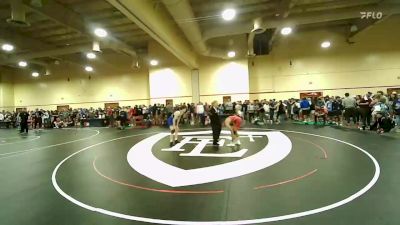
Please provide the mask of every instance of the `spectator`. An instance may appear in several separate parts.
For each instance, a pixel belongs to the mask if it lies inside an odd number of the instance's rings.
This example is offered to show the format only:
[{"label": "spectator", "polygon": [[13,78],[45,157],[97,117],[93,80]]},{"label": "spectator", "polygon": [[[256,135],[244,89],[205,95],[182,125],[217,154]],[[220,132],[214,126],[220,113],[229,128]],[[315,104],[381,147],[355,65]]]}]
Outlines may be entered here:
[{"label": "spectator", "polygon": [[371,121],[371,105],[370,105],[372,101],[371,97],[372,93],[370,92],[368,92],[365,96],[361,98],[358,104],[360,108],[360,112],[362,124],[362,128],[359,128],[363,130],[369,129]]},{"label": "spectator", "polygon": [[300,107],[302,118],[303,116],[303,121],[307,123],[308,121],[308,117],[310,114],[310,104],[308,100],[304,97],[300,103]]},{"label": "spectator", "polygon": [[347,126],[351,125],[350,124],[350,118],[352,118],[355,125],[357,123],[356,118],[356,103],[357,105],[355,98],[351,97],[350,97],[349,93],[345,93],[345,97],[342,102],[344,109],[344,114],[346,125]]}]

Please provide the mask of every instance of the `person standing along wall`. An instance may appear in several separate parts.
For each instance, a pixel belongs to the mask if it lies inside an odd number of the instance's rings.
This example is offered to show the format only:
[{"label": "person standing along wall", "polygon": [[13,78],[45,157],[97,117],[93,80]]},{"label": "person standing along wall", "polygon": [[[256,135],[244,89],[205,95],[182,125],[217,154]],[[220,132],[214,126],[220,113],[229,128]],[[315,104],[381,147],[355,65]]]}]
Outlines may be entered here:
[{"label": "person standing along wall", "polygon": [[393,97],[393,113],[395,118],[395,122],[397,127],[396,132],[400,132],[400,96],[396,93],[398,92],[394,92],[392,93]]},{"label": "person standing along wall", "polygon": [[372,93],[370,92],[368,92],[364,97],[360,99],[359,105],[360,109],[360,113],[362,122],[362,130],[369,129],[369,128],[371,121],[372,112],[371,111],[371,107],[370,105],[372,101],[371,97]]},{"label": "person standing along wall", "polygon": [[21,111],[19,115],[20,117],[20,133],[28,133],[28,121],[29,115],[26,111],[25,108],[22,112]]}]

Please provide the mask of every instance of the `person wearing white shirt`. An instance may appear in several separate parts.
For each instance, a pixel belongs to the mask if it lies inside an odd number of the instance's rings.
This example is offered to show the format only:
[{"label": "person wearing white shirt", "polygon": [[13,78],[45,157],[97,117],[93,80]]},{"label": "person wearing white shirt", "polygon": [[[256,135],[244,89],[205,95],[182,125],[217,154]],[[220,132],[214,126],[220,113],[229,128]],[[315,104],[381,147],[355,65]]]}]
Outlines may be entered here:
[{"label": "person wearing white shirt", "polygon": [[200,103],[196,105],[196,112],[198,120],[200,124],[204,125],[205,120],[204,116],[204,112],[205,110],[204,106],[200,101]]},{"label": "person wearing white shirt", "polygon": [[270,118],[270,104],[269,106],[268,102],[267,102],[263,104],[264,114],[262,115],[261,116],[263,122],[266,123],[271,123],[271,125],[273,121]]}]

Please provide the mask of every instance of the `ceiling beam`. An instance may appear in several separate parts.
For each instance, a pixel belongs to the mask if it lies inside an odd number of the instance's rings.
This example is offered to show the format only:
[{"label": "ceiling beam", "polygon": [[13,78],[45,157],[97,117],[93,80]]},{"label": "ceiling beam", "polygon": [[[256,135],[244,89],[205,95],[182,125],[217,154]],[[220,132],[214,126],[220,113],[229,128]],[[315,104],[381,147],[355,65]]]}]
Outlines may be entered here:
[{"label": "ceiling beam", "polygon": [[[392,15],[388,15],[384,16],[380,19],[358,19],[350,28],[349,34],[347,38],[347,41],[350,43],[354,42],[354,39],[361,33],[367,30],[373,26],[381,22],[382,22],[391,16]],[[357,28],[354,30],[352,30],[354,26]]]},{"label": "ceiling beam", "polygon": [[[273,18],[279,20],[284,20],[289,14],[290,13],[290,9],[295,5],[295,0],[282,0],[276,4],[274,8],[275,8],[273,14],[275,18]],[[254,29],[248,36],[248,41],[247,39],[248,47],[248,55],[251,56],[255,56],[254,49],[254,39],[256,34],[255,29],[260,27],[261,28],[263,22],[261,17],[260,17],[255,20],[254,21]],[[273,43],[277,36],[281,28],[282,27],[277,27],[274,31],[268,42],[268,52],[273,49],[272,48]],[[265,33],[265,31],[267,29],[263,29]]]},{"label": "ceiling beam", "polygon": [[10,29],[5,28],[3,29],[0,28],[0,39],[3,39],[13,43],[13,44],[24,47],[28,47],[32,49],[44,49],[53,47],[54,46],[44,43],[38,39],[32,38],[31,38],[25,35],[21,35],[17,32]]},{"label": "ceiling beam", "polygon": [[137,25],[147,33],[156,41],[169,51],[190,68],[198,68],[197,56],[186,39],[185,38],[177,25],[171,21],[170,16],[167,11],[159,7],[154,7],[153,1],[135,0],[107,0],[107,2],[114,6],[130,20]]},{"label": "ceiling beam", "polygon": [[[218,48],[211,46],[205,42],[203,40],[199,24],[195,19],[191,4],[190,4],[189,0],[184,0],[177,2],[173,0],[164,0],[162,1],[169,13],[174,19],[177,25],[178,25],[188,41],[189,41],[194,50],[199,54],[205,56],[220,58],[227,58],[228,49]],[[184,21],[192,21],[190,22],[182,22]]]},{"label": "ceiling beam", "polygon": [[302,13],[315,11],[332,10],[343,8],[354,7],[366,5],[376,4],[380,2],[382,0],[350,0],[352,1],[346,0],[334,0],[336,1],[326,2],[310,3],[306,4],[296,5],[296,6],[292,8],[291,13],[293,14],[298,13]]},{"label": "ceiling beam", "polygon": [[[93,28],[95,28],[97,24],[93,22],[83,19],[81,15],[70,9],[54,1],[48,1],[50,2],[42,7],[33,6],[29,4],[25,4],[26,8],[35,12],[53,21],[69,28],[84,36],[88,36],[96,39],[93,33]],[[127,54],[136,57],[137,55],[135,50],[124,42],[116,38],[112,37],[108,37],[102,41],[102,43],[112,48],[115,48],[122,51]]]},{"label": "ceiling beam", "polygon": [[11,55],[4,60],[0,60],[0,65],[4,65],[17,62],[17,61],[21,60],[25,60],[29,61],[32,59],[40,58],[45,57],[57,56],[70,54],[80,52],[90,51],[92,46],[88,45],[75,45],[77,46],[73,46],[61,48],[54,48],[46,50],[35,52],[24,53]]},{"label": "ceiling beam", "polygon": [[[383,13],[383,15],[400,14],[400,5],[391,3],[384,3],[377,5],[372,5],[364,7],[354,7],[341,9],[331,10],[327,10],[315,12],[302,13],[288,16],[286,19],[282,20],[276,18],[264,19],[263,24],[263,28],[268,29],[280,27],[285,26],[294,26],[324,22],[329,22],[339,20],[349,19],[360,18],[361,16],[360,12],[367,11],[376,12],[374,11],[379,11]],[[203,38],[207,40],[219,37],[223,37],[233,35],[248,33],[253,29],[253,23],[250,21],[245,23],[228,25],[223,27],[215,27],[208,29],[203,32]]]},{"label": "ceiling beam", "polygon": [[[291,8],[293,8],[296,2],[296,0],[282,0],[279,4],[277,8],[276,16],[280,19],[283,20],[287,18],[289,16]],[[272,49],[273,44],[278,35],[279,35],[280,31],[283,27],[277,27],[274,32],[269,41],[268,46],[270,52]]]},{"label": "ceiling beam", "polygon": [[22,53],[5,55],[0,61],[0,65],[14,64],[20,60],[25,60],[31,63],[41,65],[46,65],[46,63],[39,60],[35,60],[36,58],[56,56],[91,50],[91,45],[78,45],[70,46],[62,48],[58,48],[53,45],[45,43],[37,39],[26,36],[19,33],[15,31],[8,29],[0,29],[0,41],[2,40],[10,42],[16,46],[24,52]]}]

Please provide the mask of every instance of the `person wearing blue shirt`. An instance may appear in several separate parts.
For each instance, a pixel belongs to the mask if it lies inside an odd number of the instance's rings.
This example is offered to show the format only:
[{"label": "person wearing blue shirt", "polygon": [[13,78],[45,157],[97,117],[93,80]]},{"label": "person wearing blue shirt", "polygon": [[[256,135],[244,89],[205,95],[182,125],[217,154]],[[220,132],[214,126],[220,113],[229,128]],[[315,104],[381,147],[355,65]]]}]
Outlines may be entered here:
[{"label": "person wearing blue shirt", "polygon": [[305,98],[304,97],[300,103],[301,113],[301,114],[303,118],[304,122],[308,122],[308,117],[310,114],[310,102]]}]

